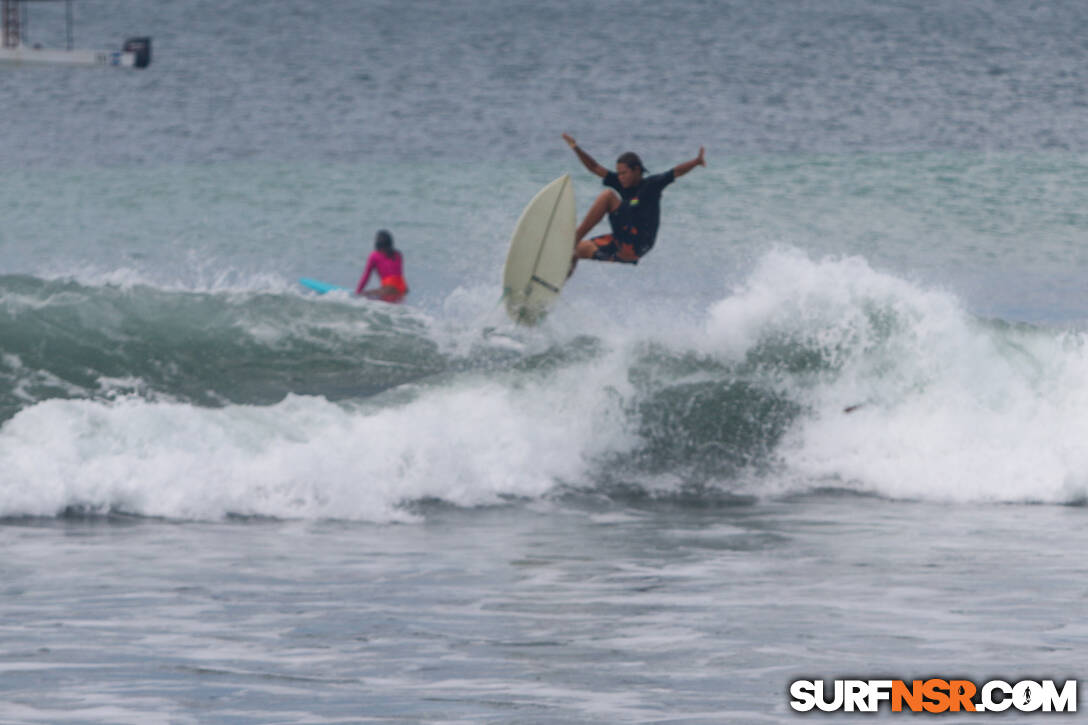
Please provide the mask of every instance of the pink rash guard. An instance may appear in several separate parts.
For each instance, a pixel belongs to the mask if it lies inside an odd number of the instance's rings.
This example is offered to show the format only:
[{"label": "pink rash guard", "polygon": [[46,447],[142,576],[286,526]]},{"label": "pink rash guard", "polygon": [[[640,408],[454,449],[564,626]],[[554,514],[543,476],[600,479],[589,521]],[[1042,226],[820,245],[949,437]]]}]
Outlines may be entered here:
[{"label": "pink rash guard", "polygon": [[399,289],[406,286],[403,279],[403,258],[399,251],[394,252],[394,257],[390,258],[380,251],[376,250],[370,254],[363,274],[355,291],[357,295],[362,293],[372,273],[377,271],[381,285],[395,287]]}]

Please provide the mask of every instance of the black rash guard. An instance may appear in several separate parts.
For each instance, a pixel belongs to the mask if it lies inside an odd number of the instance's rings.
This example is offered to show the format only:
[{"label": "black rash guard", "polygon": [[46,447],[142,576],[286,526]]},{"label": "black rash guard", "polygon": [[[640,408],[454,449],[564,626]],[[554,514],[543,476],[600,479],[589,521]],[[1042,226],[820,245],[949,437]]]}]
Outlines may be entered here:
[{"label": "black rash guard", "polygon": [[640,258],[653,247],[660,221],[660,201],[663,189],[675,180],[674,172],[671,168],[668,172],[645,177],[636,187],[623,188],[615,171],[608,172],[601,183],[619,192],[621,203],[617,210],[608,215],[614,236],[619,243],[630,244]]}]

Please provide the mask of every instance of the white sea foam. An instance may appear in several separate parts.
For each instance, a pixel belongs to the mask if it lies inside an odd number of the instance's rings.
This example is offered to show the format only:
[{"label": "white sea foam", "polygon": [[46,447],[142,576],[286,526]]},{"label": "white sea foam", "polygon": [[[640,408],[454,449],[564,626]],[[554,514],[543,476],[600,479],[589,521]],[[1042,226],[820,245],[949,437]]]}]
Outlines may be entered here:
[{"label": "white sea foam", "polygon": [[612,409],[613,398],[600,378],[611,374],[600,364],[593,370],[566,371],[556,380],[517,383],[472,379],[448,387],[425,390],[409,403],[375,408],[340,406],[320,398],[293,396],[274,406],[230,406],[215,410],[174,403],[154,403],[132,398],[108,402],[51,400],[24,409],[0,429],[0,515],[52,515],[70,506],[185,519],[216,519],[228,514],[389,521],[412,519],[399,504],[432,496],[463,506],[495,504],[505,496],[539,497],[561,480],[580,480],[591,457],[624,436],[621,417]]},{"label": "white sea foam", "polygon": [[[789,472],[806,487],[826,483],[854,486],[886,496],[957,501],[1023,501],[1068,502],[1088,495],[1088,354],[1082,334],[988,324],[971,317],[952,295],[921,288],[874,270],[859,258],[813,261],[794,251],[767,254],[742,288],[710,311],[707,346],[737,360],[764,341],[785,338],[820,352],[827,366],[817,374],[789,376],[784,387],[811,411],[799,417],[778,451]],[[849,414],[843,409],[856,403],[861,406]]]}]

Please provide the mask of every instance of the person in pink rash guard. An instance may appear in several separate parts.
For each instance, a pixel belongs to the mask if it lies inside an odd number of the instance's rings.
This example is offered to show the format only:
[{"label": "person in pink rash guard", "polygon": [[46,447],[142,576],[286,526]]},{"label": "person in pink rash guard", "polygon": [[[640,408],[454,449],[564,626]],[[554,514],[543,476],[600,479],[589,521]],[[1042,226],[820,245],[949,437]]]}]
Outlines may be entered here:
[{"label": "person in pink rash guard", "polygon": [[[403,275],[403,255],[393,247],[393,238],[390,232],[380,229],[375,236],[375,249],[369,257],[364,271],[354,294],[398,304],[409,291]],[[372,275],[376,271],[380,286],[368,291],[363,291]]]}]

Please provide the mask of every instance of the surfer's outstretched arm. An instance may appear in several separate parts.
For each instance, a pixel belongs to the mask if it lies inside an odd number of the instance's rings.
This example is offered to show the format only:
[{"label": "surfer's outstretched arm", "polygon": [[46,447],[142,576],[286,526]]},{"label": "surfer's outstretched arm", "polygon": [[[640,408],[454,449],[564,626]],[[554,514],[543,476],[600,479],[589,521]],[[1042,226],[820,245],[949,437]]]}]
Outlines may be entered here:
[{"label": "surfer's outstretched arm", "polygon": [[355,290],[355,295],[362,295],[371,275],[376,270],[374,258],[372,255],[368,260],[364,272],[360,278]]},{"label": "surfer's outstretched arm", "polygon": [[563,133],[562,137],[576,154],[585,167],[592,173],[599,177],[603,178],[607,175],[608,170],[597,162],[594,158],[578,146],[577,142],[569,134]]},{"label": "surfer's outstretched arm", "polygon": [[705,157],[705,147],[700,147],[697,157],[689,161],[682,163],[673,168],[674,177],[678,178],[688,173],[697,166],[706,166]]}]

